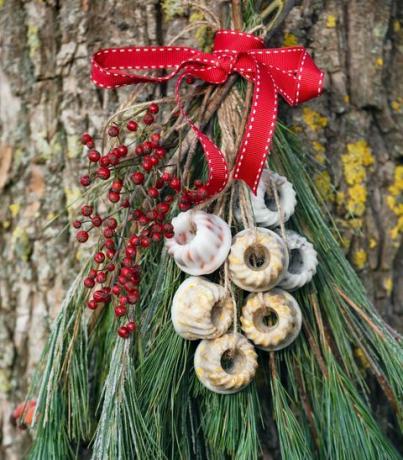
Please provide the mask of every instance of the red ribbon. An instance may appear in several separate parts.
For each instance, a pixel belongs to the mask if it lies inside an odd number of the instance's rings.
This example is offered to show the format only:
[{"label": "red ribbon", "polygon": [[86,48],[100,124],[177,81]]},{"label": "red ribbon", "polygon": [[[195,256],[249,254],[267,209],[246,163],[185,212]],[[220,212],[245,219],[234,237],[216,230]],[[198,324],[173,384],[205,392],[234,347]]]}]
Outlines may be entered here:
[{"label": "red ribbon", "polygon": [[[223,84],[234,71],[254,84],[252,104],[242,141],[236,159],[233,178],[244,180],[255,194],[273,136],[277,115],[278,93],[292,106],[320,95],[323,88],[323,72],[317,68],[304,47],[295,47],[272,49],[265,49],[263,40],[250,34],[229,30],[220,30],[215,35],[213,52],[209,54],[193,48],[168,46],[132,47],[102,49],[95,53],[92,60],[92,80],[97,86],[108,89],[143,82],[162,83],[180,74],[176,86],[176,97],[180,108],[203,147],[209,168],[209,178],[206,186],[208,195],[212,196],[223,190],[228,181],[228,167],[223,153],[185,114],[180,100],[179,91],[181,82],[189,75],[212,84]],[[156,70],[158,69],[172,69],[171,73],[161,77],[134,74],[135,70]]]}]

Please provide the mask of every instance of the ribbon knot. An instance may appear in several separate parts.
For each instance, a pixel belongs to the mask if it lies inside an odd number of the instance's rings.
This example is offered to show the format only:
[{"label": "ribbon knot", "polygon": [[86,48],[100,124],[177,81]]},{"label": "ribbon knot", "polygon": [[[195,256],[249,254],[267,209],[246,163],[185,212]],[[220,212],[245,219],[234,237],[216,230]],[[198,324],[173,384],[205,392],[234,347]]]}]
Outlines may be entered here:
[{"label": "ribbon knot", "polygon": [[224,72],[227,78],[232,72],[233,72],[233,70],[235,62],[235,58],[232,56],[225,55],[219,54],[217,57],[219,66]]},{"label": "ribbon knot", "polygon": [[[131,47],[102,49],[95,53],[92,60],[92,80],[99,87],[110,89],[125,85],[147,82],[162,83],[178,75],[176,87],[176,98],[182,114],[186,117],[191,128],[202,145],[209,169],[209,177],[205,187],[209,197],[222,191],[229,180],[229,172],[225,156],[212,140],[207,137],[189,118],[185,112],[180,97],[180,85],[184,78],[189,75],[212,84],[223,84],[231,73],[237,73],[254,84],[254,88],[251,109],[236,159],[233,174],[234,179],[244,180],[255,194],[273,137],[277,115],[278,93],[282,96],[288,104],[294,106],[321,94],[323,87],[323,72],[318,69],[305,49],[301,47],[270,49],[265,48],[263,40],[250,34],[229,30],[220,30],[215,34],[213,52],[209,54],[196,49],[184,47]],[[169,74],[159,77],[137,74],[135,70],[157,70],[160,69],[170,70]]]}]

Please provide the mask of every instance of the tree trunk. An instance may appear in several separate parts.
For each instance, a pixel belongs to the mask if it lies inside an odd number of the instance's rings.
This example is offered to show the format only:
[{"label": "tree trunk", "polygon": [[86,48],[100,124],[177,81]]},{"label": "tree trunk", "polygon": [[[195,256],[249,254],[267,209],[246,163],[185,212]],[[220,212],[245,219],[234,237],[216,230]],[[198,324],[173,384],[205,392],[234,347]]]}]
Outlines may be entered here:
[{"label": "tree trunk", "polygon": [[[96,90],[89,78],[89,56],[100,47],[129,44],[166,43],[190,21],[188,9],[179,7],[180,2],[110,0],[103,2],[72,0],[67,2],[30,0],[22,1],[0,0],[1,27],[0,106],[0,188],[2,195],[0,214],[0,348],[0,418],[1,458],[20,459],[29,445],[29,437],[9,423],[9,417],[17,402],[22,401],[61,300],[79,265],[80,254],[68,226],[74,217],[74,207],[69,207],[78,197],[78,169],[84,162],[78,135],[89,128],[101,128],[104,120],[128,94],[128,88],[110,92]],[[315,181],[338,222],[347,253],[359,271],[378,309],[394,327],[402,328],[403,283],[398,280],[402,265],[401,231],[403,215],[398,203],[403,189],[403,171],[397,168],[403,139],[402,58],[403,34],[397,13],[398,0],[304,1],[292,10],[280,32],[273,38],[273,45],[303,44],[312,51],[317,64],[326,70],[326,94],[314,102],[291,110],[282,103],[282,115],[299,135],[310,143],[318,170]],[[197,45],[191,33],[182,38],[183,42]]]}]

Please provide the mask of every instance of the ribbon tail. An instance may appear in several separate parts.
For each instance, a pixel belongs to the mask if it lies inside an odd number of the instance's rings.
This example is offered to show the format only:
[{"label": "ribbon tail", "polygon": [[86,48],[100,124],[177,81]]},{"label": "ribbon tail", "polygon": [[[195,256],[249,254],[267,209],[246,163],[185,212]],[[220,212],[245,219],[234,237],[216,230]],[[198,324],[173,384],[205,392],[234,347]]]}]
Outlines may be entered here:
[{"label": "ribbon tail", "polygon": [[185,111],[180,96],[180,87],[182,80],[187,76],[186,70],[185,73],[178,78],[176,86],[176,97],[179,108],[182,114],[186,119],[202,146],[206,160],[208,164],[209,175],[207,183],[205,185],[208,197],[211,197],[221,192],[225,187],[228,181],[228,166],[223,152],[196,126]]},{"label": "ribbon tail", "polygon": [[270,74],[261,63],[255,61],[255,66],[254,89],[251,108],[245,130],[235,163],[234,178],[243,180],[251,189],[255,194],[271,143],[275,127],[277,115],[277,107],[278,99],[276,87]]}]

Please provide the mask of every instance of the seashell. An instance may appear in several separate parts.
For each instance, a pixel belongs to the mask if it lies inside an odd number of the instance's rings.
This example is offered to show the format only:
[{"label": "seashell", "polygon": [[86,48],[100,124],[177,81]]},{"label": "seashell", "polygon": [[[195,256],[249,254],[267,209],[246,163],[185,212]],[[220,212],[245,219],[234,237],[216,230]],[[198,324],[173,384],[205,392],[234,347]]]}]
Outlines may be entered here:
[{"label": "seashell", "polygon": [[[267,351],[279,350],[288,346],[294,341],[300,332],[302,321],[301,309],[293,296],[287,292],[276,288],[269,292],[261,293],[254,293],[249,295],[243,308],[240,320],[242,329],[248,339],[252,341],[257,347]],[[275,321],[273,325],[267,324],[266,318],[270,315],[275,315]]]},{"label": "seashell", "polygon": [[282,288],[291,291],[295,290],[310,282],[315,273],[318,264],[317,253],[311,243],[306,238],[295,232],[290,230],[286,230],[285,233],[286,240],[289,252],[289,263],[287,271],[278,285]]},{"label": "seashell", "polygon": [[171,314],[172,321],[176,332],[182,337],[189,340],[206,339],[214,339],[224,334],[231,325],[233,317],[233,303],[230,297],[226,295],[225,289],[219,285],[208,281],[200,277],[189,277],[179,287],[174,297],[172,305]]},{"label": "seashell", "polygon": [[282,213],[283,222],[286,222],[294,212],[296,204],[296,193],[292,185],[285,177],[265,169],[262,173],[256,194],[251,194],[251,203],[256,222],[261,225],[268,227],[275,227],[280,225],[280,212],[277,207],[271,183],[273,181],[277,189],[279,202]]},{"label": "seashell", "polygon": [[182,271],[191,275],[199,275],[208,274],[213,272],[222,265],[228,254],[231,244],[231,231],[229,225],[218,216],[201,211],[190,210],[181,213],[171,221],[174,228],[174,237],[166,240],[165,245],[169,253],[174,259],[176,263]]},{"label": "seashell", "polygon": [[228,260],[231,278],[234,284],[247,291],[264,291],[271,288],[280,282],[288,266],[288,252],[284,241],[274,232],[265,228],[258,227],[253,229],[247,229],[240,232],[233,238],[233,242]]},{"label": "seashell", "polygon": [[221,337],[213,340],[205,340],[201,341],[196,350],[194,358],[194,365],[197,376],[203,385],[212,391],[217,393],[228,394],[238,392],[248,385],[254,377],[257,366],[257,355],[252,344],[242,334],[226,334]]}]

